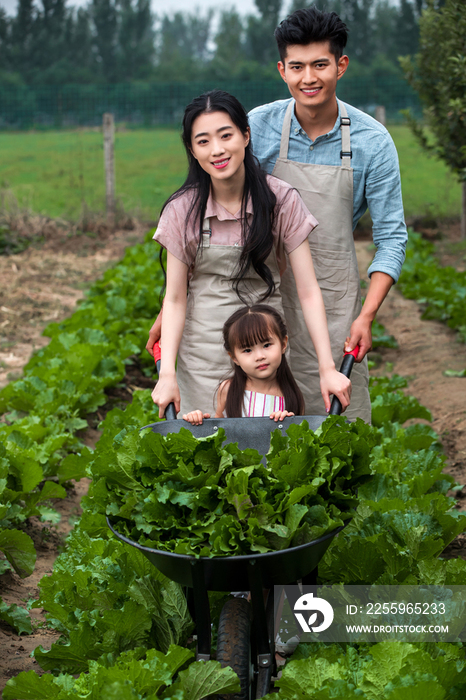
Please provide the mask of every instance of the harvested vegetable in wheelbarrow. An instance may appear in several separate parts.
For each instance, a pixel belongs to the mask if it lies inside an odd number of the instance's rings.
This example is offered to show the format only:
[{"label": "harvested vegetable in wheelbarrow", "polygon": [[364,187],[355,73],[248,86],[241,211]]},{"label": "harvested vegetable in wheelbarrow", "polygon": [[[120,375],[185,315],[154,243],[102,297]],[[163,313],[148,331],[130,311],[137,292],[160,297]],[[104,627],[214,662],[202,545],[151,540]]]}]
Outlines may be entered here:
[{"label": "harvested vegetable in wheelbarrow", "polygon": [[210,557],[269,552],[305,544],[334,530],[351,518],[357,505],[356,490],[370,475],[370,452],[375,443],[375,431],[361,420],[348,424],[342,417],[330,416],[314,433],[306,423],[289,425],[286,437],[278,431],[273,431],[266,467],[261,463],[261,457],[255,449],[239,450],[236,443],[222,445],[225,435],[222,428],[210,437],[197,439],[186,429],[164,436],[147,430],[119,433],[107,455],[111,461],[97,460],[93,468],[96,500],[109,516],[120,533],[143,545],[175,553]]}]

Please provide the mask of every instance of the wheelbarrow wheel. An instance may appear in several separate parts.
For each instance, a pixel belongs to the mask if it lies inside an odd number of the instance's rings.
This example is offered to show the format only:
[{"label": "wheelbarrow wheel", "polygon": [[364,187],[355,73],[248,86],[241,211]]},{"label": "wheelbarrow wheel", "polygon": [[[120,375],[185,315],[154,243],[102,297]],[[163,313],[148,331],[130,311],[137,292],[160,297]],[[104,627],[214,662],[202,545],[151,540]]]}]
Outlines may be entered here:
[{"label": "wheelbarrow wheel", "polygon": [[252,686],[254,674],[251,659],[251,606],[244,598],[231,598],[224,605],[220,615],[217,638],[217,659],[223,667],[231,667],[237,674],[240,681],[241,689],[239,693],[228,695],[220,695],[217,697],[227,700],[249,700],[253,697],[252,692]]}]

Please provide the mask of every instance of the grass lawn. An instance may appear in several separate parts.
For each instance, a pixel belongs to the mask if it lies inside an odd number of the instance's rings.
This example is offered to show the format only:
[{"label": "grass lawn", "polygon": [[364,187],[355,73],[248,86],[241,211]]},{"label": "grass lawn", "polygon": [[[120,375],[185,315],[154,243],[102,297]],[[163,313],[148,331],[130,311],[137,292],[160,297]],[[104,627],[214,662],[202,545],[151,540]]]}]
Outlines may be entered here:
[{"label": "grass lawn", "polygon": [[[75,220],[79,215],[84,201],[92,211],[105,211],[105,199],[102,136],[100,132],[91,130],[47,132],[0,133],[0,187],[11,189],[21,204],[38,213]],[[143,214],[146,218],[155,219],[164,201],[184,180],[186,161],[179,134],[173,130],[139,130],[117,133],[115,139],[116,193],[126,210]]]},{"label": "grass lawn", "polygon": [[395,142],[399,156],[403,198],[406,217],[431,215],[435,218],[440,217],[461,216],[461,187],[455,176],[449,171],[442,161],[430,156],[418,145],[407,126],[391,126],[389,130]]},{"label": "grass lawn", "polygon": [[[79,216],[83,201],[93,211],[104,211],[104,183],[102,134],[98,131],[84,129],[75,131],[0,133],[0,187],[11,189],[21,204],[27,206],[33,211],[53,217],[61,217],[74,220]],[[149,219],[155,219],[163,202],[183,181],[186,169],[186,161],[179,134],[174,130],[141,130],[117,132],[115,148],[116,178],[117,195],[126,210],[140,214]],[[442,163],[426,155],[416,143],[407,126],[394,126],[390,128],[399,153],[406,216],[460,216],[460,186]]]}]

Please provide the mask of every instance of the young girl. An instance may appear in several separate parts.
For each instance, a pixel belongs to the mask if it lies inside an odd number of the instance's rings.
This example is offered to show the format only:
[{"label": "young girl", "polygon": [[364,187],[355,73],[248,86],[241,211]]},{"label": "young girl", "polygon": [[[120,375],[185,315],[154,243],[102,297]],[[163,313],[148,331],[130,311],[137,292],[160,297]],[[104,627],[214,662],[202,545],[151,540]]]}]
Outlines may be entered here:
[{"label": "young girl", "polygon": [[[277,311],[268,305],[258,304],[251,307],[245,306],[236,311],[226,322],[223,329],[224,347],[233,363],[234,375],[220,385],[217,395],[217,407],[215,417],[251,417],[268,416],[276,421],[282,420],[287,416],[300,415],[304,414],[304,398],[289,368],[285,355],[288,339],[285,323]],[[196,410],[182,416],[193,425],[201,425],[204,418],[210,418],[210,414]]]},{"label": "young girl", "polygon": [[183,121],[183,141],[190,165],[185,184],[165,204],[154,238],[167,249],[167,283],[162,316],[154,323],[147,346],[150,352],[156,340],[162,336],[160,377],[152,395],[162,418],[167,403],[174,402],[176,411],[186,413],[197,405],[205,412],[212,410],[212,398],[219,383],[229,370],[228,357],[220,351],[223,322],[238,306],[265,301],[284,316],[279,289],[280,277],[287,264],[291,266],[305,320],[317,355],[322,393],[327,411],[330,406],[330,393],[338,396],[344,409],[349,405],[350,381],[336,370],[332,356],[322,295],[316,279],[307,237],[317,224],[296,191],[284,182],[263,172],[253,156],[246,112],[236,98],[222,91],[216,90],[197,97],[186,109]]}]

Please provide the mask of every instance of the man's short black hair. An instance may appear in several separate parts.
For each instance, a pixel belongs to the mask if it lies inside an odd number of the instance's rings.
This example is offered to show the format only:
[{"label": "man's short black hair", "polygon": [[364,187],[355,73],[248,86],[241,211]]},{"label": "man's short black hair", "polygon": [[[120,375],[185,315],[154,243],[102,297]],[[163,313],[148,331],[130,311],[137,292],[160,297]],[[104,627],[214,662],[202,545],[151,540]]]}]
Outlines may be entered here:
[{"label": "man's short black hair", "polygon": [[288,45],[307,45],[311,43],[329,41],[331,51],[337,61],[341,58],[347,42],[348,28],[335,12],[322,12],[314,6],[297,10],[283,20],[275,30],[275,34],[281,61],[285,61]]}]

